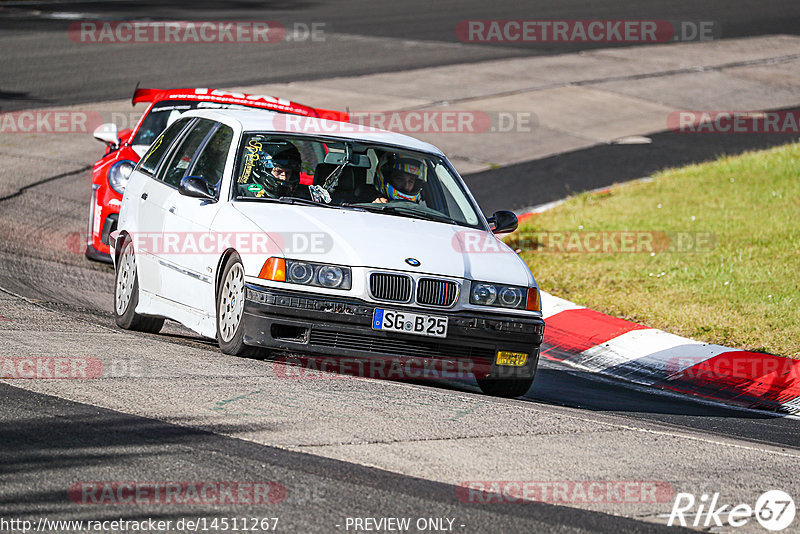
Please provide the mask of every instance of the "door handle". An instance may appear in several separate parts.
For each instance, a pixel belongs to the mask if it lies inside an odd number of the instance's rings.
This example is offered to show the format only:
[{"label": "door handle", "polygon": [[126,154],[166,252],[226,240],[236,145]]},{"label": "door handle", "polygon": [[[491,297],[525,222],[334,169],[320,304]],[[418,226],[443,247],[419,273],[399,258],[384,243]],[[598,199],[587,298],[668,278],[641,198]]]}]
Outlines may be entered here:
[{"label": "door handle", "polygon": [[146,200],[148,198],[148,194],[146,192],[141,194],[141,199]]},{"label": "door handle", "polygon": [[175,214],[176,210],[176,208],[177,207],[173,206],[169,208],[169,212],[173,214]]}]

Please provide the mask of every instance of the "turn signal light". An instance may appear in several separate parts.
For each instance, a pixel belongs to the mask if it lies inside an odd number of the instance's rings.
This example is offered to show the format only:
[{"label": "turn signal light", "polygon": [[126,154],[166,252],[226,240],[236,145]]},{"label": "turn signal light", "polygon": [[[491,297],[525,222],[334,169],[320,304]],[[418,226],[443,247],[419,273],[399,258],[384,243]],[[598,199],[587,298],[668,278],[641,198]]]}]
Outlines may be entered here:
[{"label": "turn signal light", "polygon": [[532,287],[534,288],[528,288],[527,294],[527,298],[526,309],[530,311],[541,311],[541,303],[538,288]]},{"label": "turn signal light", "polygon": [[263,265],[258,277],[262,279],[275,281],[286,282],[286,266],[284,258],[270,257]]}]

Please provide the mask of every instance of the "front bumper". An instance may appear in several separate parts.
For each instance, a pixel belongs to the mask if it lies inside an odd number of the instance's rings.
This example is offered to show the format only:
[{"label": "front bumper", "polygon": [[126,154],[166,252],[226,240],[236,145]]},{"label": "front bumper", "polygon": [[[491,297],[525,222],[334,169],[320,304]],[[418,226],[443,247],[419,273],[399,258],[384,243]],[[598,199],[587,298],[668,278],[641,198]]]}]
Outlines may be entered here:
[{"label": "front bumper", "polygon": [[107,263],[113,263],[112,258],[109,252],[102,252],[98,250],[91,244],[86,246],[85,255],[88,259],[100,262]]},{"label": "front bumper", "polygon": [[[441,363],[455,362],[460,372],[469,369],[477,378],[521,378],[535,375],[545,322],[540,318],[468,311],[412,308],[372,303],[355,299],[338,298],[311,293],[277,290],[247,283],[244,319],[244,344],[294,352],[345,358],[400,360],[416,359]],[[371,329],[375,307],[413,311],[448,317],[448,333],[445,339]],[[526,364],[518,367],[495,365],[497,351],[523,352],[529,355]]]},{"label": "front bumper", "polygon": [[107,205],[97,204],[93,202],[89,222],[89,238],[86,251],[87,258],[108,263],[111,263],[109,240],[109,236],[117,227],[119,211]]}]

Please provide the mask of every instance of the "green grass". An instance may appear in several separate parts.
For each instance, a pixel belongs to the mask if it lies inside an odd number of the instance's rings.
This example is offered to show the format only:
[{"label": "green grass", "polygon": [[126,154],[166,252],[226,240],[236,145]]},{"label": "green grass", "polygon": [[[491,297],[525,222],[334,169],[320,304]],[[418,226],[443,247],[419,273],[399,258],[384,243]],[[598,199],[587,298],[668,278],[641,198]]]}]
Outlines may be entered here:
[{"label": "green grass", "polygon": [[[800,358],[800,143],[662,172],[651,181],[622,184],[600,193],[581,194],[550,211],[529,218],[507,241],[521,249],[521,256],[528,263],[543,290],[596,310],[694,339],[744,349]],[[583,239],[592,232],[639,231],[643,252],[623,253],[617,252],[591,253],[571,239]],[[700,248],[692,250],[685,241],[678,246],[678,232],[684,236],[713,237],[713,242],[700,242]],[[560,236],[565,240],[563,246],[551,240]],[[654,235],[653,248],[646,239]],[[663,250],[669,238],[670,249]]]}]

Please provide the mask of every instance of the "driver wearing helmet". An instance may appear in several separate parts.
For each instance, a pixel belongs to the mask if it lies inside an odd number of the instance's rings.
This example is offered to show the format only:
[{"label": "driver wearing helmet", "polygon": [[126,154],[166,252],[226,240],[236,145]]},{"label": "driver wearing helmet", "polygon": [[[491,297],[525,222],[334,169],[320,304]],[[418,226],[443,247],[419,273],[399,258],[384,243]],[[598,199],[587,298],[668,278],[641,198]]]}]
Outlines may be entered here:
[{"label": "driver wearing helmet", "polygon": [[394,200],[404,200],[414,202],[419,202],[423,186],[426,179],[426,167],[425,163],[415,158],[401,156],[391,153],[386,153],[377,167],[376,176],[376,187],[382,196],[375,199],[372,203],[384,203]]},{"label": "driver wearing helmet", "polygon": [[297,196],[303,198],[311,198],[306,188],[300,186],[301,155],[298,149],[288,141],[280,141],[276,142],[259,140],[254,137],[245,149],[245,164],[237,185],[240,194],[244,196],[276,198],[290,196]]}]

